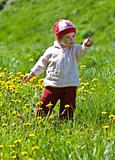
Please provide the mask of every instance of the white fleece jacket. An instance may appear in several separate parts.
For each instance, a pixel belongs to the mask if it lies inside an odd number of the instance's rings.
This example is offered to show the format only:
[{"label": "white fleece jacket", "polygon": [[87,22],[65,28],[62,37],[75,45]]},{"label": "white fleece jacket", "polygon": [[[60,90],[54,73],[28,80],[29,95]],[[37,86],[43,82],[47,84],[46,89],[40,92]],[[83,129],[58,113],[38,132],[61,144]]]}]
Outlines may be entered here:
[{"label": "white fleece jacket", "polygon": [[31,70],[32,73],[36,75],[38,75],[45,71],[46,71],[46,76],[44,80],[44,84],[45,86],[60,87],[79,86],[80,82],[79,84],[78,68],[78,64],[82,58],[87,52],[85,51],[87,50],[85,46],[84,45],[74,44],[73,47],[69,48],[65,47],[64,48],[56,41],[55,41],[53,46],[49,47],[40,58],[33,68]]}]

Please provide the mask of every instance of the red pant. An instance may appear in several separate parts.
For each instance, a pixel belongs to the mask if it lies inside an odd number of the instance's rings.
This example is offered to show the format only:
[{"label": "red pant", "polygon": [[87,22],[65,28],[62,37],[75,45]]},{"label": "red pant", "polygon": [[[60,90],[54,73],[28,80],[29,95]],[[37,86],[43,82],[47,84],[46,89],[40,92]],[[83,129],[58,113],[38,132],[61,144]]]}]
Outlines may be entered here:
[{"label": "red pant", "polygon": [[43,102],[38,106],[37,111],[37,117],[42,109],[43,110],[45,114],[45,115],[50,114],[51,114],[52,110],[54,107],[57,101],[60,99],[60,106],[59,115],[61,119],[65,118],[67,119],[71,119],[73,118],[73,114],[76,107],[76,102],[75,104],[76,96],[76,87],[65,87],[61,88],[55,87],[45,87],[45,89],[44,89],[42,97],[40,98],[40,102]]}]

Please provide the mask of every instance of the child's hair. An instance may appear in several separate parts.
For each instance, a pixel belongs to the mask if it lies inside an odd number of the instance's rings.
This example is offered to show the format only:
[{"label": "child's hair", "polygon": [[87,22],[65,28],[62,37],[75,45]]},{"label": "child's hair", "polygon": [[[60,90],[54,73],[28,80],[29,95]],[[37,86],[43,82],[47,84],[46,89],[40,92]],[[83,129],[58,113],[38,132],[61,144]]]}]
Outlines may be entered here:
[{"label": "child's hair", "polygon": [[75,32],[76,34],[76,28],[72,22],[68,20],[62,19],[59,20],[55,23],[51,29],[51,30],[54,29],[56,38],[59,40],[66,34],[68,33]]}]

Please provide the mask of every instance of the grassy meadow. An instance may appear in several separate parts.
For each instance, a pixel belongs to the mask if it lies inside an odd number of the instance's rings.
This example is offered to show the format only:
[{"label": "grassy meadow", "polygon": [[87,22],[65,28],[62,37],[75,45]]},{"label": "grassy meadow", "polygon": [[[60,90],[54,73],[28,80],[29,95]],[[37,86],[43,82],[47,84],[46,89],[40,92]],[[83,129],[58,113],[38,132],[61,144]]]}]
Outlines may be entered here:
[{"label": "grassy meadow", "polygon": [[[98,1],[88,0],[87,1],[81,0],[62,0],[53,1],[45,0],[7,0],[4,8],[0,10],[0,160],[115,160],[115,86],[114,82],[115,72],[115,10],[115,4],[114,0],[102,0]],[[39,118],[35,119],[35,112],[36,107],[39,103],[39,99],[41,95],[44,86],[43,83],[44,73],[37,77],[32,78],[27,84],[23,84],[21,80],[24,74],[29,73],[32,67],[43,53],[53,42],[55,37],[53,32],[49,32],[54,23],[60,18],[69,19],[76,25],[77,31],[76,42],[81,43],[86,37],[90,36],[93,41],[93,45],[89,53],[89,55],[82,60],[79,66],[80,87],[77,90],[77,108],[75,114],[74,122],[59,121],[58,115],[59,107],[59,101],[57,104],[51,116],[44,119]],[[0,0],[1,5],[4,0]]]}]

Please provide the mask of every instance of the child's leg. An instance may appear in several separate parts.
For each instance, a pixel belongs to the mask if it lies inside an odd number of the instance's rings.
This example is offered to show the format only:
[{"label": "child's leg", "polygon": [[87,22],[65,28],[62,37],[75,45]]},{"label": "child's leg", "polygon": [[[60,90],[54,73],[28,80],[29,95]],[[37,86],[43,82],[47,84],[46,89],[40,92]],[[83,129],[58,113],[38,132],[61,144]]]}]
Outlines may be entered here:
[{"label": "child's leg", "polygon": [[75,103],[76,99],[76,87],[67,87],[63,88],[60,99],[61,104],[60,105],[60,112],[59,110],[60,118],[63,119],[73,119],[74,111],[76,107],[76,101]]},{"label": "child's leg", "polygon": [[46,87],[43,92],[42,96],[39,101],[40,103],[40,104],[37,108],[36,113],[36,117],[41,116],[46,116],[48,113],[50,115],[52,111],[52,110],[54,107],[58,99],[58,94],[56,88],[50,87]]}]

